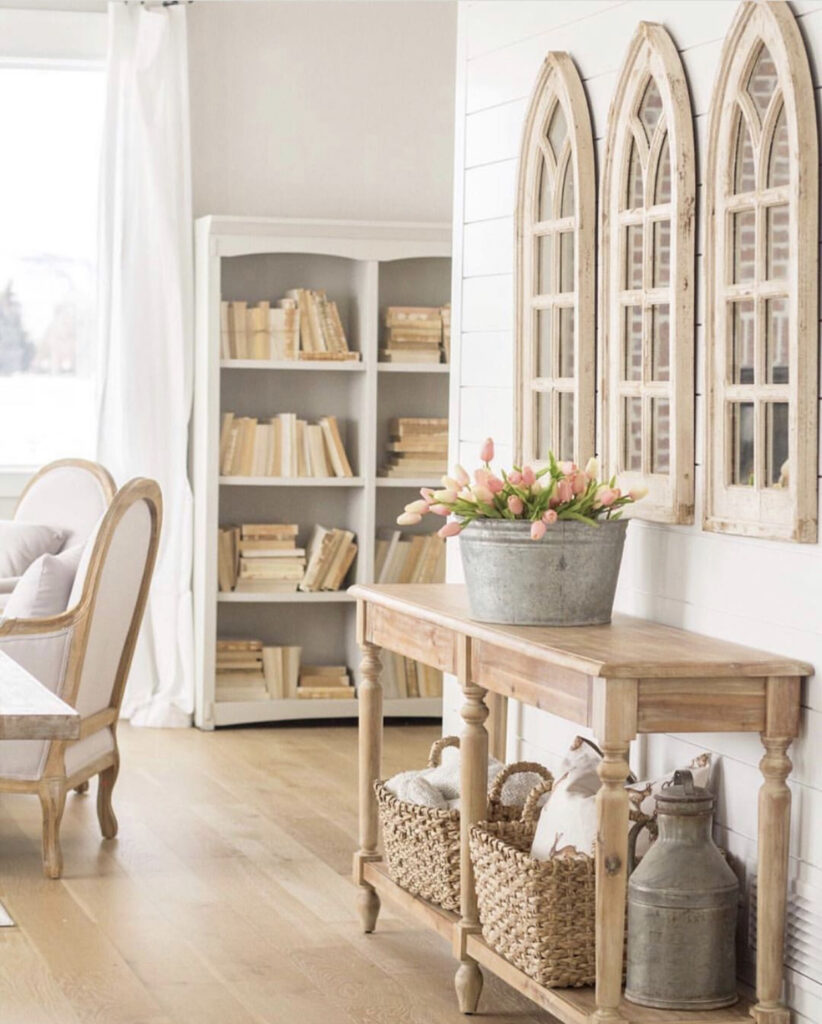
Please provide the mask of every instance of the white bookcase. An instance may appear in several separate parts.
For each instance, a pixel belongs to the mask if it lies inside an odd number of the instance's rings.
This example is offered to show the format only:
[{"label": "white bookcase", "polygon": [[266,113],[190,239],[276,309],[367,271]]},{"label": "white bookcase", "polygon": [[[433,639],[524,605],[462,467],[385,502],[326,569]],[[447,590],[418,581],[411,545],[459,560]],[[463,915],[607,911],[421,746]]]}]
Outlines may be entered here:
[{"label": "white bookcase", "polygon": [[[283,521],[300,523],[299,544],[304,545],[315,523],[354,530],[359,550],[347,582],[372,581],[376,530],[390,525],[418,488],[438,481],[386,479],[377,476],[384,459],[391,416],[448,416],[449,366],[442,364],[379,364],[378,351],[384,308],[389,305],[442,305],[450,301],[450,228],[444,225],[247,218],[207,216],[196,222],[196,359],[193,428],[193,471],[195,514],[194,600],[195,606],[196,698],[195,721],[199,728],[254,722],[355,716],[357,700],[279,700],[215,702],[215,644],[218,635],[255,637],[268,644],[302,646],[305,663],[347,664],[358,684],[360,656],[355,641],[355,605],[345,592],[254,594],[217,592],[217,531],[220,523]],[[337,302],[350,347],[362,353],[360,362],[287,362],[220,359],[220,300],[277,300],[294,287],[323,289]],[[313,421],[326,414],[336,415],[355,477],[329,480],[231,477],[219,476],[220,417],[223,411],[262,418],[289,411]],[[409,698],[385,701],[386,716],[440,716],[441,698]],[[424,524],[407,532],[432,528]]]}]

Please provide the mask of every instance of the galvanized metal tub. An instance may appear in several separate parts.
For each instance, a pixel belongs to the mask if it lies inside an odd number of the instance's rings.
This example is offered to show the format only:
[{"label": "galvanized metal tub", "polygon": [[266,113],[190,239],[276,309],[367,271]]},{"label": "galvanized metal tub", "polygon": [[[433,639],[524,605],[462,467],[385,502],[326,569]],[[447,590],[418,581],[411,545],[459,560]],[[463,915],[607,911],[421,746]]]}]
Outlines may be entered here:
[{"label": "galvanized metal tub", "polygon": [[531,523],[526,521],[483,519],[474,521],[460,533],[460,546],[472,617],[476,620],[503,624],[569,626],[602,624],[610,622],[628,520],[600,521],[595,526],[573,521],[561,521],[549,526],[544,537],[538,541],[530,540]]}]

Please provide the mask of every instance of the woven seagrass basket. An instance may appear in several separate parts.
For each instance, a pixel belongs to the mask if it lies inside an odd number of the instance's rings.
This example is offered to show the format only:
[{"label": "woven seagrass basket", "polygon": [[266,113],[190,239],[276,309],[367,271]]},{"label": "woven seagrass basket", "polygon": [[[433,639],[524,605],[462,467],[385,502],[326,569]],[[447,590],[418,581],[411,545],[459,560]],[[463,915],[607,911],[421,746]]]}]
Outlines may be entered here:
[{"label": "woven seagrass basket", "polygon": [[470,846],[483,937],[489,946],[544,987],[578,987],[593,984],[595,980],[595,859],[582,854],[539,861],[529,856],[539,812],[538,801],[543,794],[550,791],[552,783],[548,781],[536,787],[528,797],[519,821],[481,822],[470,830]]},{"label": "woven seagrass basket", "polygon": [[[460,810],[430,808],[400,800],[389,791],[383,781],[376,781],[375,788],[381,825],[384,856],[390,878],[409,892],[449,910],[458,911],[460,906]],[[518,762],[507,766],[498,774],[489,793],[487,814],[489,821],[509,821],[519,819],[523,807],[503,804],[501,794],[505,781],[517,772],[536,772],[547,780],[551,776],[543,766],[530,762]],[[437,767],[441,762],[442,749],[459,745],[459,737],[446,737],[433,743],[427,767]]]}]

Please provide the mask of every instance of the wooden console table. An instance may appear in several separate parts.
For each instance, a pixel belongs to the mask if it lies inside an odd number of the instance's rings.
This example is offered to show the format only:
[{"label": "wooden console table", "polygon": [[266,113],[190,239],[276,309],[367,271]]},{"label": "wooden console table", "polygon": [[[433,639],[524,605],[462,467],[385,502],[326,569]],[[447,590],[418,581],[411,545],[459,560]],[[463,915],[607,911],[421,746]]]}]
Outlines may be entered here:
[{"label": "wooden console table", "polygon": [[[738,1024],[753,1017],[756,1024],[790,1024],[790,1013],[781,1002],[791,794],[786,782],[792,766],[786,751],[798,732],[801,678],[813,672],[808,664],[637,619],[619,616],[608,626],[564,628],[494,626],[473,621],[469,616],[464,586],[440,584],[356,586],[358,641],[363,651],[363,680],[359,689],[359,848],[353,862],[364,932],[374,931],[382,897],[392,901],[451,942],[458,965],[455,983],[461,1011],[476,1012],[485,967],[567,1024],[625,1024]],[[764,779],[759,796],[757,999],[722,1010],[687,1012],[643,1008],[621,999],[629,799],[625,790],[630,742],[641,732],[760,732],[765,750],[760,766]],[[599,772],[603,784],[597,799],[600,841],[596,852],[596,987],[577,989],[545,989],[489,948],[481,937],[468,844],[468,829],[486,813],[488,739],[486,694],[515,698],[592,729],[604,753]],[[381,777],[382,691],[379,679],[380,647],[456,675],[464,693],[461,771],[461,914],[450,913],[405,892],[389,879],[378,851],[378,814],[372,782]]]}]

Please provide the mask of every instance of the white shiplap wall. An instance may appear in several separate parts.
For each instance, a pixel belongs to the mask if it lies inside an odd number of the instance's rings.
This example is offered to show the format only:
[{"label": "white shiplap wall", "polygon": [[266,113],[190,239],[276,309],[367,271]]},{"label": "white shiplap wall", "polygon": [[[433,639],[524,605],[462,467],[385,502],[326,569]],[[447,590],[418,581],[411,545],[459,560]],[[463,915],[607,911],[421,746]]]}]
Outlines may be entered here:
[{"label": "white shiplap wall", "polygon": [[[455,323],[459,325],[452,398],[452,452],[469,467],[475,466],[478,443],[488,434],[495,436],[500,463],[510,462],[513,427],[513,217],[517,155],[528,97],[544,55],[549,49],[568,50],[580,69],[590,104],[600,164],[610,99],[625,50],[640,19],[662,22],[681,52],[692,95],[697,140],[699,197],[701,201],[707,113],[722,42],[738,5],[731,0],[636,0],[632,2],[541,0],[461,2],[458,25],[454,291]],[[822,667],[822,547],[756,541],[705,533],[698,527],[667,527],[635,522],[630,529],[617,599],[619,610],[801,658]],[[723,844],[747,866],[756,865],[756,806],[761,750],[757,736],[713,735],[651,738],[645,753],[649,773],[683,764],[700,748],[721,754],[716,782],[720,796],[717,817]],[[804,692],[803,736],[794,746],[792,874],[804,897],[822,914],[822,677],[809,680]],[[533,756],[551,766],[568,743],[575,729],[548,714],[516,708],[509,724],[509,757]],[[800,958],[788,975],[788,996],[801,1022],[822,1022],[822,983]],[[822,2],[792,3],[806,39],[817,86],[822,66]],[[703,401],[703,311],[700,287],[697,320],[697,524],[701,521]],[[446,699],[445,730],[458,731],[458,697],[452,683]],[[449,545],[449,574],[455,580],[461,575],[455,542]],[[701,223],[698,235],[698,279],[702,269]]]}]

